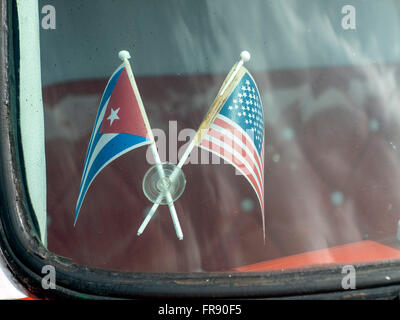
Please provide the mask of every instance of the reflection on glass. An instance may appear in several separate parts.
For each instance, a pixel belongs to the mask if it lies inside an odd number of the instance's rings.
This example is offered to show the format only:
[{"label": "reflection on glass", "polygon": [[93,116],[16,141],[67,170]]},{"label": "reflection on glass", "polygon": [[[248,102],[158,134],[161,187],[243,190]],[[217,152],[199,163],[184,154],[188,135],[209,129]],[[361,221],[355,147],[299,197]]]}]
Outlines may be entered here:
[{"label": "reflection on glass", "polygon": [[[342,25],[343,14],[341,1],[276,1],[256,0],[249,2],[232,0],[210,1],[109,1],[52,1],[57,17],[56,29],[41,29],[42,76],[45,118],[48,201],[48,248],[58,254],[70,257],[77,263],[115,270],[154,272],[263,271],[342,262],[351,263],[400,258],[400,247],[396,239],[400,210],[399,186],[400,182],[400,125],[398,83],[399,79],[400,35],[399,4],[395,1],[364,1],[355,3],[356,29],[345,29]],[[100,173],[88,192],[75,228],[74,213],[86,150],[102,93],[111,74],[120,63],[118,52],[123,49],[130,50],[132,68],[163,160],[176,164],[202,121],[229,71],[243,49],[250,51],[253,57],[246,66],[255,78],[263,102],[266,133],[264,169],[266,240],[264,244],[262,221],[258,199],[246,179],[235,173],[235,169],[211,154],[195,148],[183,168],[186,179],[186,190],[175,204],[184,235],[183,242],[177,239],[167,206],[161,206],[140,237],[135,234],[151,206],[142,189],[142,179],[152,164],[149,148],[141,148],[128,153],[115,161]],[[45,6],[45,1],[39,1],[39,7]]]}]

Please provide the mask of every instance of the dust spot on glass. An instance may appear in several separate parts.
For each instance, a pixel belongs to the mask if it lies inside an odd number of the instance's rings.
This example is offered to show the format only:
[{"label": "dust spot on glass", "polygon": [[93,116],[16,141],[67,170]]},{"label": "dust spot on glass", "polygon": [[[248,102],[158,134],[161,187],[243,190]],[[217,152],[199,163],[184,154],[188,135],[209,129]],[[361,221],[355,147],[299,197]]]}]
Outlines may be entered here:
[{"label": "dust spot on glass", "polygon": [[254,207],[254,203],[252,199],[248,198],[244,198],[246,199],[243,199],[241,203],[241,207],[242,211],[248,212],[252,211]]},{"label": "dust spot on glass", "polygon": [[369,129],[371,132],[375,132],[379,130],[379,122],[375,119],[371,119],[369,122]]},{"label": "dust spot on glass", "polygon": [[278,154],[274,154],[272,158],[272,160],[276,163],[280,161],[280,155]]},{"label": "dust spot on glass", "polygon": [[334,206],[338,206],[342,204],[344,199],[343,193],[340,191],[333,191],[331,195],[331,202]]},{"label": "dust spot on glass", "polygon": [[294,131],[289,127],[285,127],[282,132],[282,137],[285,141],[289,141],[293,139],[294,137]]},{"label": "dust spot on glass", "polygon": [[392,142],[389,142],[389,143],[394,151],[395,150],[397,149],[396,145]]},{"label": "dust spot on glass", "polygon": [[266,145],[265,150],[267,153],[270,153],[274,151],[274,146],[272,145]]}]

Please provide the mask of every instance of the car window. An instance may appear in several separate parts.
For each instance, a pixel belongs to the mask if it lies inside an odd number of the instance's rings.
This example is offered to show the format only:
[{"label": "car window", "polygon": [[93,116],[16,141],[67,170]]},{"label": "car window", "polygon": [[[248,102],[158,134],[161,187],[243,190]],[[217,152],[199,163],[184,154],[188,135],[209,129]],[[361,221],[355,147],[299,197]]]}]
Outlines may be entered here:
[{"label": "car window", "polygon": [[[190,272],[278,270],[346,262],[368,262],[400,258],[399,237],[400,201],[397,190],[400,182],[398,93],[399,69],[399,4],[395,1],[356,1],[352,6],[340,1],[190,1],[102,1],[84,0],[47,2],[39,0],[40,73],[43,104],[47,211],[47,245],[49,250],[81,264],[106,269],[139,272]],[[76,220],[76,210],[93,130],[106,89],[122,62],[119,56],[121,50],[129,51],[133,75],[155,139],[161,161],[177,165],[219,93],[230,70],[239,61],[241,51],[248,51],[252,58],[243,64],[248,72],[249,89],[257,89],[258,95],[245,87],[244,92],[254,95],[254,108],[239,102],[238,112],[259,124],[260,135],[258,149],[261,160],[255,170],[259,180],[251,182],[232,163],[203,148],[194,148],[182,170],[184,177],[182,190],[174,204],[184,240],[178,239],[169,206],[161,204],[140,237],[137,232],[153,204],[143,189],[143,180],[156,161],[148,144],[125,153],[106,165],[93,180],[83,200]],[[117,106],[106,114],[109,124],[120,121]],[[239,99],[239,91],[232,91],[231,104],[225,106],[235,108],[234,99]],[[129,97],[117,101],[122,106]]]}]

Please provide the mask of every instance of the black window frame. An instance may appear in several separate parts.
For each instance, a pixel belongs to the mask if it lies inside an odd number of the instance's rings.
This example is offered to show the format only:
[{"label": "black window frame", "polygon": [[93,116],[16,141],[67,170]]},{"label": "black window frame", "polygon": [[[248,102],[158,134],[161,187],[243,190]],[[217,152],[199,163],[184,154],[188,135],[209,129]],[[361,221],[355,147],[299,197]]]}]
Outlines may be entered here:
[{"label": "black window frame", "polygon": [[[135,273],[110,271],[74,264],[72,260],[55,254],[49,251],[42,245],[33,208],[29,199],[24,171],[18,112],[19,106],[18,91],[19,49],[17,5],[16,0],[0,0],[0,167],[0,246],[8,267],[16,278],[29,292],[32,296],[45,299],[58,298],[110,299],[183,298],[260,298],[321,299],[398,298],[400,290],[400,261],[390,261],[356,265],[357,275],[357,288],[353,290],[344,290],[341,285],[343,277],[342,265],[324,266],[301,270],[246,273]],[[43,275],[41,271],[44,265],[53,265],[56,271],[56,289],[43,289],[41,285]]]}]

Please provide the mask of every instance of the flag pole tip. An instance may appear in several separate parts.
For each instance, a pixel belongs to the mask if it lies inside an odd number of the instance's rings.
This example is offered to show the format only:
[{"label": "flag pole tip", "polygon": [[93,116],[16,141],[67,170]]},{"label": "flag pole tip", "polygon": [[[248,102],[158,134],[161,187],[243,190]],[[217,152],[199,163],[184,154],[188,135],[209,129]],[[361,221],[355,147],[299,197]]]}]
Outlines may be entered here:
[{"label": "flag pole tip", "polygon": [[248,62],[250,60],[251,56],[249,52],[247,51],[242,51],[240,55],[241,60],[244,62]]},{"label": "flag pole tip", "polygon": [[130,59],[131,57],[129,52],[125,50],[121,50],[123,51],[120,51],[118,55],[121,60],[123,60]]}]

